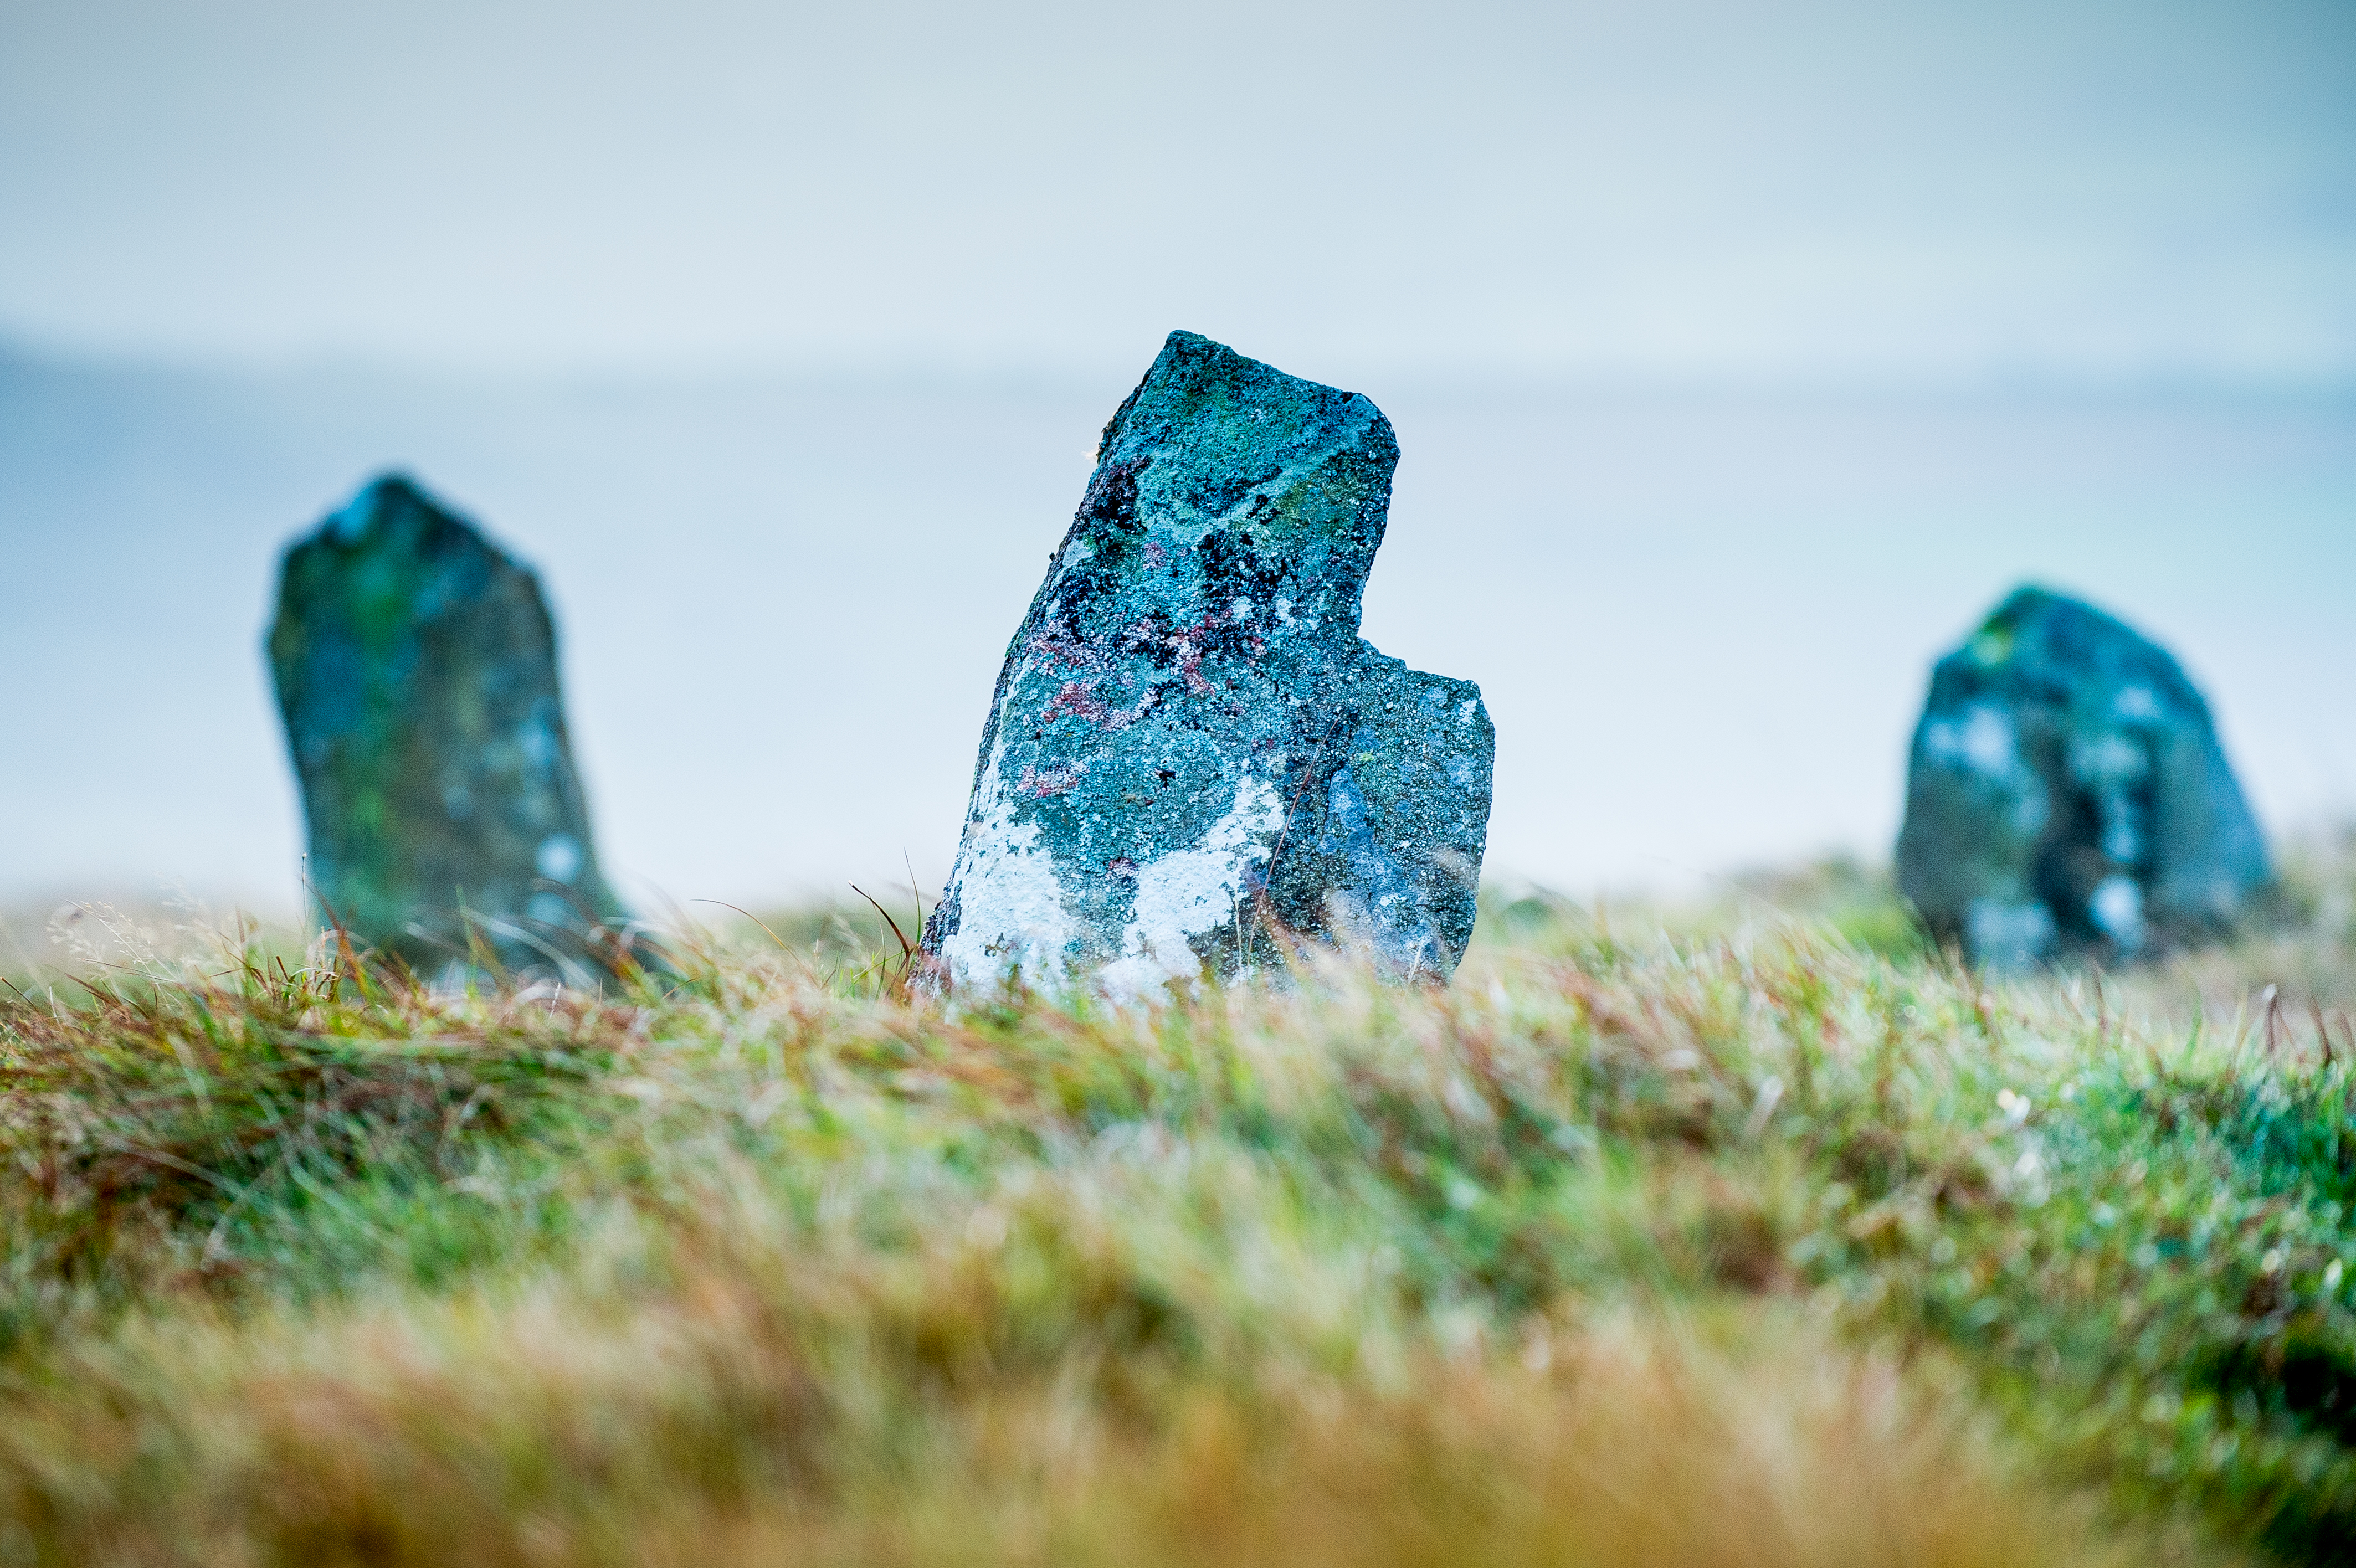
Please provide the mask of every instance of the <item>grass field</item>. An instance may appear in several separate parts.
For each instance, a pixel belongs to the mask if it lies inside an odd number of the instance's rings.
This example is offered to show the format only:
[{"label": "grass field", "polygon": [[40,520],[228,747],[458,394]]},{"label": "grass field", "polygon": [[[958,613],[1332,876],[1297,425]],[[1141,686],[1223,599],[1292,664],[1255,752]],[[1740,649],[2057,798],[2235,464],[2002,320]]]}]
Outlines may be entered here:
[{"label": "grass field", "polygon": [[2350,858],[2319,848],[2292,865],[2292,923],[2235,948],[2120,976],[2054,976],[1991,987],[1919,946],[1872,875],[1840,864],[1736,885],[1707,910],[1582,909],[1537,896],[1497,900],[1449,991],[1387,992],[1343,966],[1132,1013],[1008,995],[951,1009],[904,992],[871,927],[818,919],[698,938],[676,977],[594,997],[541,988],[437,997],[336,955],[249,942],[184,956],[93,913],[61,968],[0,987],[0,1564],[889,1563],[2010,1564],[2356,1560],[2356,1139]]}]

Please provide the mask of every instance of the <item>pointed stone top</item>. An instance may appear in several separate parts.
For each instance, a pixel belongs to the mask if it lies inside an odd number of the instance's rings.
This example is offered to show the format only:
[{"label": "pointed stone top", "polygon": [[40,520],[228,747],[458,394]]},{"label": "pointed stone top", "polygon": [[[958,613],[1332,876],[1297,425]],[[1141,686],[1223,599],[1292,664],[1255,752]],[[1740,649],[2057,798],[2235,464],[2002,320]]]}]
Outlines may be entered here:
[{"label": "pointed stone top", "polygon": [[338,544],[359,545],[402,514],[414,510],[448,515],[409,475],[397,471],[387,471],[365,484],[344,507],[330,514],[321,526],[320,534]]},{"label": "pointed stone top", "polygon": [[1143,379],[1106,425],[1098,448],[1099,461],[1121,452],[1196,452],[1206,464],[1247,456],[1295,460],[1316,452],[1357,444],[1370,436],[1396,460],[1397,445],[1390,426],[1373,401],[1359,394],[1288,374],[1200,335],[1181,329],[1173,331]]},{"label": "pointed stone top", "polygon": [[2032,582],[2017,587],[1981,624],[1953,658],[1991,678],[2024,680],[2039,684],[2101,687],[2104,695],[2121,681],[2136,681],[2154,688],[2171,709],[2207,720],[2206,702],[2173,655],[2127,624],[2076,597]]},{"label": "pointed stone top", "polygon": [[455,550],[479,549],[505,565],[524,569],[522,563],[489,538],[477,523],[440,500],[404,471],[386,471],[363,485],[344,506],[328,514],[310,534],[297,540],[289,553],[327,546],[341,552],[391,549],[414,554],[437,555]]}]

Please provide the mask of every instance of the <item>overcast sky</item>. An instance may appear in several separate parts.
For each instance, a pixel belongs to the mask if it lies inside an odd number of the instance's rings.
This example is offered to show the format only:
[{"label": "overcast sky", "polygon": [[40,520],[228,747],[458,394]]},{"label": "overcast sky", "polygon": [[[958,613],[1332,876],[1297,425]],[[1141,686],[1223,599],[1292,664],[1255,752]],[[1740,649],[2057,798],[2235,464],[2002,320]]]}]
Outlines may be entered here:
[{"label": "overcast sky", "polygon": [[741,0],[0,0],[0,901],[182,881],[198,891],[293,908],[300,821],[258,648],[277,550],[381,466],[406,465],[541,568],[563,630],[568,700],[609,864],[639,896],[761,901],[946,869],[998,660],[1085,483],[1094,435],[1173,326],[1200,330],[1289,371],[1368,392],[1394,419],[1406,456],[1365,625],[1386,653],[1483,685],[1501,736],[1490,866],[1575,889],[1678,881],[1837,846],[1886,855],[1928,664],[2023,577],[2077,590],[2168,640],[2211,695],[2263,819],[2283,831],[2355,813],[2356,0],[1611,0],[1611,4],[756,5]]},{"label": "overcast sky", "polygon": [[2356,6],[2344,0],[1702,0],[1432,4],[755,4],[748,0],[0,0],[0,332],[35,345],[204,360],[337,357],[524,370],[831,364],[1105,370],[1181,323],[1333,376],[1396,368],[1756,378],[2356,377]]}]

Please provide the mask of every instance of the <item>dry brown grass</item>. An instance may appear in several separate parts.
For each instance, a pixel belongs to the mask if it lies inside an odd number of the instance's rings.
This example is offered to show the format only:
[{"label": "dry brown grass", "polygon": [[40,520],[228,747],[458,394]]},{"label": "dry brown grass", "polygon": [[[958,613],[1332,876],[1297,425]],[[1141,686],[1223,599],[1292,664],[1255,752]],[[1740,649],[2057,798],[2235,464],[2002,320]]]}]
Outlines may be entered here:
[{"label": "dry brown grass", "polygon": [[52,1365],[64,1388],[16,1390],[0,1454],[8,1514],[44,1562],[310,1564],[869,1563],[1472,1564],[1916,1565],[1936,1568],[2222,1561],[2189,1540],[2117,1522],[2026,1476],[1947,1370],[1845,1349],[1797,1307],[1640,1317],[1625,1310],[1527,1319],[1506,1345],[1378,1332],[1357,1364],[1323,1367],[1277,1349],[1223,1358],[1212,1375],[1182,1372],[1109,1279],[1054,1344],[1030,1343],[999,1274],[1005,1241],[971,1221],[917,1265],[775,1245],[776,1226],[741,1210],[695,1240],[609,1236],[595,1267],[453,1301],[379,1302],[298,1318],[178,1317],[147,1324]]}]

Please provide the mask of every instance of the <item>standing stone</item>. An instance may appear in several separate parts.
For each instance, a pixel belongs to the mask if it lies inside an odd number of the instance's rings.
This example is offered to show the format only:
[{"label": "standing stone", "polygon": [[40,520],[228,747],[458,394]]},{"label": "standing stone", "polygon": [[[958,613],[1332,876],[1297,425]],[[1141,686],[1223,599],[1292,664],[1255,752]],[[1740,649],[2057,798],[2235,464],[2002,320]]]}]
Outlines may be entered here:
[{"label": "standing stone", "polygon": [[1936,665],[1924,713],[1912,741],[1906,816],[1897,850],[1899,883],[1939,938],[1960,942],[1972,959],[2003,969],[2071,955],[2121,960],[2222,934],[2270,880],[2262,837],[2223,755],[2206,704],[2171,656],[2116,620],[2066,596],[2026,586],[2010,596],[1961,647]]},{"label": "standing stone", "polygon": [[312,891],[358,944],[400,956],[423,975],[463,973],[484,947],[511,974],[550,973],[579,983],[625,951],[626,919],[598,869],[559,692],[552,622],[536,576],[402,476],[381,476],[286,552],[268,652],[306,813]]},{"label": "standing stone", "polygon": [[1390,977],[1445,979],[1470,940],[1490,801],[1494,734],[1475,684],[1413,671],[1358,637],[1362,588],[1384,535],[1397,445],[1389,423],[1367,398],[1290,377],[1193,334],[1177,332],[1106,428],[1087,494],[1008,652],[984,731],[966,826],[948,888],[926,927],[925,944],[952,983],[990,985],[1012,974],[1053,988],[1089,973],[1114,997],[1147,997],[1169,981],[1265,969],[1299,938],[1338,941],[1366,952]]}]

